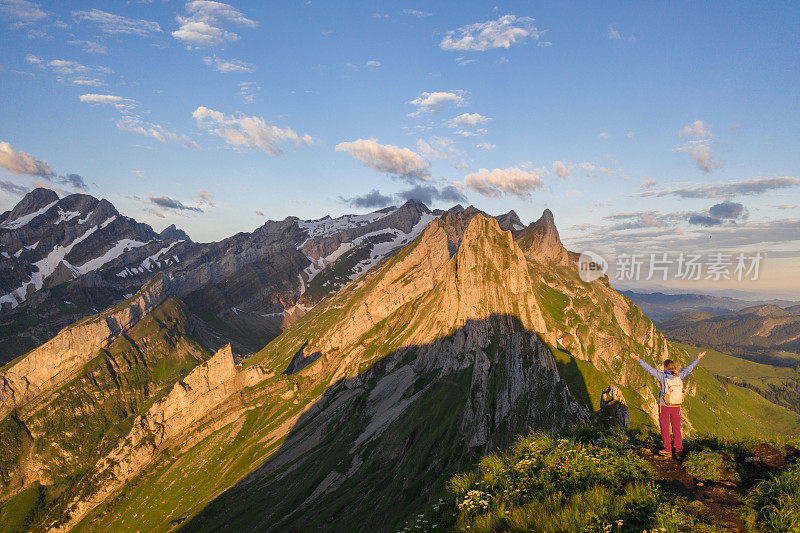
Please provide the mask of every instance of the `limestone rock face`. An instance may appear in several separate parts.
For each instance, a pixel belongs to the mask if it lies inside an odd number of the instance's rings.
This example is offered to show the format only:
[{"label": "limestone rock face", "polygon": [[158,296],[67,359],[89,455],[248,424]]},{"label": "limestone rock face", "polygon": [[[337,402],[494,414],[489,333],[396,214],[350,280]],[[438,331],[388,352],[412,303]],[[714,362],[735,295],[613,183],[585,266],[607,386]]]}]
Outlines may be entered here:
[{"label": "limestone rock face", "polygon": [[59,526],[58,530],[67,531],[85,516],[87,512],[131,478],[149,463],[166,442],[180,435],[194,424],[213,412],[214,408],[246,387],[253,386],[269,376],[260,367],[251,367],[238,371],[230,345],[226,345],[205,362],[196,367],[183,379],[177,382],[167,396],[153,404],[143,415],[136,417],[130,432],[107,457],[99,462],[88,484],[91,496],[84,495],[73,500],[69,507],[69,519]]},{"label": "limestone rock face", "polygon": [[96,356],[97,352],[133,326],[150,311],[164,301],[168,293],[166,279],[159,277],[149,283],[131,299],[111,310],[64,329],[53,339],[21,358],[0,374],[0,420],[15,408],[24,408],[26,404],[35,400],[37,396],[70,379],[83,365]]},{"label": "limestone rock face", "polygon": [[529,259],[541,262],[553,262],[566,265],[570,263],[569,256],[560,239],[554,220],[553,213],[546,208],[541,217],[519,233],[517,240]]}]

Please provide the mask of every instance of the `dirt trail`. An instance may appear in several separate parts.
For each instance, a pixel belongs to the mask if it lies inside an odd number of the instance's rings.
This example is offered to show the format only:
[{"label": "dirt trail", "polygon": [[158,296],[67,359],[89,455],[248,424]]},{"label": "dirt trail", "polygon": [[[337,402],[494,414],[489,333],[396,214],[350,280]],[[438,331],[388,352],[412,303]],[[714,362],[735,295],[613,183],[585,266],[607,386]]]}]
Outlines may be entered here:
[{"label": "dirt trail", "polygon": [[711,482],[698,484],[694,478],[685,472],[674,458],[665,459],[659,458],[649,448],[642,448],[636,452],[654,467],[663,480],[666,488],[671,490],[690,501],[700,501],[718,521],[730,531],[744,533],[747,529],[738,509],[742,504],[741,499],[743,494],[737,485],[732,484],[728,485]]}]

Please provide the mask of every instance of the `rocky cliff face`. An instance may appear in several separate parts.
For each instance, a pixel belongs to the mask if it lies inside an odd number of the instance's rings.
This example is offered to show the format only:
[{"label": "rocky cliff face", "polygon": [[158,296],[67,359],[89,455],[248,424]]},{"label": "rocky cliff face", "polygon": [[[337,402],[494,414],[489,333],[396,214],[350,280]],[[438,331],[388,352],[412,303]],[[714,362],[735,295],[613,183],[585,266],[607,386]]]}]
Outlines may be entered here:
[{"label": "rocky cliff face", "polygon": [[126,332],[167,297],[168,292],[166,280],[159,276],[146,285],[133,297],[107,312],[71,326],[61,331],[57,336],[0,371],[0,419],[4,417],[13,409],[24,409],[40,395],[67,381],[102,349],[106,347],[115,339]]}]

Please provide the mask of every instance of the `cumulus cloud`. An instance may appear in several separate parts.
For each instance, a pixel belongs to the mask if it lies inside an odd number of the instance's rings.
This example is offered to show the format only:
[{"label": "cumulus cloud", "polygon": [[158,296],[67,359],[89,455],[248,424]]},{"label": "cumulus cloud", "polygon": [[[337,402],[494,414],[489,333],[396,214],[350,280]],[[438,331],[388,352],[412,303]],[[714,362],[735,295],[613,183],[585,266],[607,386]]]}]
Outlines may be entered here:
[{"label": "cumulus cloud", "polygon": [[464,153],[456,147],[453,140],[448,137],[433,137],[426,141],[422,139],[418,139],[416,144],[417,150],[426,160],[447,159],[453,157],[464,157]]},{"label": "cumulus cloud", "polygon": [[396,195],[403,200],[416,200],[428,205],[438,201],[447,202],[465,202],[466,198],[461,190],[451,184],[440,188],[433,185],[425,184],[419,184],[407,190],[402,191]]},{"label": "cumulus cloud", "polygon": [[87,53],[100,54],[104,55],[108,53],[108,48],[101,44],[93,41],[79,40],[72,40],[68,41],[68,45],[69,44],[81,47],[82,50]]},{"label": "cumulus cloud", "polygon": [[207,57],[203,57],[203,61],[208,65],[213,67],[217,72],[224,73],[231,73],[252,72],[254,68],[254,65],[243,61],[235,60],[225,60],[215,57]]},{"label": "cumulus cloud", "polygon": [[464,113],[457,116],[450,121],[452,125],[460,127],[476,127],[482,124],[489,122],[491,118],[475,113]]},{"label": "cumulus cloud", "polygon": [[716,161],[711,145],[714,136],[712,132],[711,127],[700,120],[697,120],[683,128],[678,133],[679,137],[686,137],[689,139],[687,143],[674,149],[676,151],[684,152],[690,155],[700,169],[707,173],[717,167],[721,167],[722,163]]},{"label": "cumulus cloud", "polygon": [[380,193],[377,189],[374,189],[364,195],[347,198],[339,196],[339,200],[353,207],[360,208],[381,208],[392,204],[392,197]]},{"label": "cumulus cloud", "polygon": [[283,129],[273,125],[268,125],[263,117],[240,114],[230,115],[201,106],[194,111],[193,115],[199,126],[220,137],[228,144],[237,147],[259,149],[272,155],[283,155],[283,151],[279,145],[285,142],[291,142],[297,145],[308,145],[316,141],[308,134],[300,135],[288,127]]},{"label": "cumulus cloud", "polygon": [[796,177],[780,177],[768,178],[758,177],[752,179],[733,182],[684,187],[667,188],[651,186],[639,193],[638,196],[649,197],[660,197],[672,195],[683,198],[724,198],[739,195],[756,195],[779,189],[783,189],[800,185],[800,180]]},{"label": "cumulus cloud", "polygon": [[476,147],[487,151],[492,150],[496,148],[496,145],[490,143],[484,142],[476,145]]},{"label": "cumulus cloud", "polygon": [[6,142],[0,142],[0,166],[13,174],[25,174],[29,175],[49,178],[55,175],[47,163],[37,159],[25,152],[14,150],[10,143]]},{"label": "cumulus cloud", "polygon": [[195,0],[186,3],[186,16],[177,16],[176,19],[179,24],[179,28],[171,33],[174,38],[192,47],[199,47],[212,48],[228,42],[233,42],[239,39],[239,35],[225,28],[229,23],[248,28],[254,28],[258,26],[257,22],[247,18],[237,9],[227,4],[213,1]]},{"label": "cumulus cloud", "polygon": [[389,174],[393,177],[412,183],[422,180],[427,181],[430,176],[429,164],[417,153],[407,148],[402,148],[392,145],[382,145],[375,139],[359,139],[351,142],[343,142],[336,145],[335,150],[344,152],[361,161],[369,167],[377,171]]},{"label": "cumulus cloud", "polygon": [[0,180],[0,191],[2,191],[9,194],[21,196],[29,192],[29,188],[6,180]]},{"label": "cumulus cloud", "polygon": [[0,0],[0,13],[14,21],[12,28],[19,28],[39,21],[47,17],[47,13],[40,8],[38,4],[25,0]]},{"label": "cumulus cloud", "polygon": [[746,215],[746,210],[743,204],[729,201],[725,201],[714,205],[709,208],[709,215],[716,218],[723,219],[738,219]]},{"label": "cumulus cloud", "polygon": [[535,171],[528,171],[515,167],[504,169],[494,169],[490,171],[482,167],[478,172],[466,175],[462,186],[486,197],[500,197],[504,195],[529,198],[533,191],[545,188],[544,182]]},{"label": "cumulus cloud", "polygon": [[555,161],[553,164],[554,171],[559,179],[565,179],[570,175],[570,171],[566,165],[561,161]]},{"label": "cumulus cloud", "polygon": [[153,33],[162,31],[157,22],[140,19],[134,19],[106,12],[95,8],[90,10],[78,11],[72,12],[73,18],[78,22],[89,22],[95,24],[103,32],[109,34],[120,34],[146,36]]},{"label": "cumulus cloud", "polygon": [[452,104],[458,107],[465,105],[467,101],[467,92],[459,89],[454,91],[440,92],[423,92],[416,98],[409,103],[416,106],[418,110],[408,115],[414,117],[424,113],[429,114],[438,112],[442,110],[445,104]]},{"label": "cumulus cloud", "polygon": [[698,140],[708,138],[713,138],[714,136],[710,127],[712,126],[705,124],[702,120],[697,120],[681,129],[678,133],[680,137],[689,137]]},{"label": "cumulus cloud", "polygon": [[104,105],[111,105],[120,110],[130,110],[136,107],[136,101],[131,99],[109,94],[96,94],[91,93],[78,96],[81,102]]},{"label": "cumulus cloud", "polygon": [[214,207],[215,205],[213,201],[213,197],[212,193],[202,189],[197,191],[197,201],[198,203],[206,205],[210,207]]},{"label": "cumulus cloud", "polygon": [[506,15],[494,20],[463,26],[455,30],[448,31],[440,43],[440,47],[444,50],[475,51],[484,51],[496,48],[508,48],[512,45],[532,38],[538,40],[542,34],[534,24],[534,19],[529,17],[518,17],[514,15]]},{"label": "cumulus cloud", "polygon": [[365,63],[366,68],[377,68],[381,66],[382,65],[380,61],[374,60],[370,60]]}]

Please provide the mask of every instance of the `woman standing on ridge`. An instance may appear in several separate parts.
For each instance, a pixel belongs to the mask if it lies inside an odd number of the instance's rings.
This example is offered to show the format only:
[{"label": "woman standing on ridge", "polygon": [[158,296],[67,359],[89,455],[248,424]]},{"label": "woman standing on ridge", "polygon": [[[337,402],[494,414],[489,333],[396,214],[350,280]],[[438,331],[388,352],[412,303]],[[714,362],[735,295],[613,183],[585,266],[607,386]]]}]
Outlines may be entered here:
[{"label": "woman standing on ridge", "polygon": [[657,370],[632,352],[629,356],[634,359],[652,376],[660,383],[660,393],[658,398],[659,412],[659,423],[662,435],[663,449],[659,454],[663,457],[670,457],[672,453],[670,434],[671,425],[676,458],[681,459],[683,451],[681,427],[681,415],[680,406],[684,399],[683,380],[694,368],[707,351],[702,351],[689,365],[679,371],[675,362],[669,359],[664,361],[664,371]]}]

